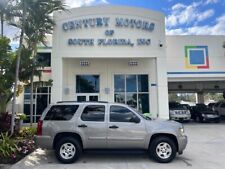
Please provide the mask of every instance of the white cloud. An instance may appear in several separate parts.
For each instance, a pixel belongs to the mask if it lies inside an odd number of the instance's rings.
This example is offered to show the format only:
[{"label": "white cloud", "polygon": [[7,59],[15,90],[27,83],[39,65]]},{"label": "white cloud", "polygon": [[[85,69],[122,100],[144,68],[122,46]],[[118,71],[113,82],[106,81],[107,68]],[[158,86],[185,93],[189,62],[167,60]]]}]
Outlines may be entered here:
[{"label": "white cloud", "polygon": [[[20,31],[21,30],[15,27],[11,26],[10,26],[4,22],[3,28],[3,32],[6,37],[7,35],[8,39],[9,37],[11,41],[15,41],[16,39],[17,36],[18,38]],[[1,27],[0,29],[1,31]]]},{"label": "white cloud", "polygon": [[208,0],[204,2],[206,3],[204,4],[214,4],[219,2],[219,0]]},{"label": "white cloud", "polygon": [[225,35],[225,14],[216,19],[216,23],[214,25],[210,26],[210,25],[199,26],[187,27],[187,28],[169,29],[167,27],[166,32],[166,34],[169,35]]},{"label": "white cloud", "polygon": [[106,4],[109,2],[106,0],[65,0],[65,4],[70,8],[85,6],[88,6],[98,4]]},{"label": "white cloud", "polygon": [[178,3],[171,7],[171,14],[169,14],[166,18],[166,26],[170,28],[182,25],[188,25],[202,21],[214,15],[214,11],[213,9],[209,9],[204,11],[200,11],[199,7],[203,4],[201,0],[200,2],[193,2],[193,3],[189,5],[185,5],[181,3]]}]

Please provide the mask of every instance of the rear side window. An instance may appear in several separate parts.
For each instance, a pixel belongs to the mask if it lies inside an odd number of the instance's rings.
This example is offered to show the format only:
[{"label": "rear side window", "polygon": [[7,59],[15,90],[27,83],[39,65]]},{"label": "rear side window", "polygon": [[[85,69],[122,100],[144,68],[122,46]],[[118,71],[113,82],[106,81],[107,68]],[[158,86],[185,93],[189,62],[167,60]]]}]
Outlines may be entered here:
[{"label": "rear side window", "polygon": [[90,106],[86,106],[83,111],[81,116],[81,120],[86,121],[93,121],[102,122],[104,121],[105,111],[105,106],[101,105],[88,105]]},{"label": "rear side window", "polygon": [[73,116],[77,110],[79,106],[77,105],[55,105],[54,107],[53,105],[47,113],[44,119],[45,120],[52,120],[61,121],[68,120],[72,119]]}]

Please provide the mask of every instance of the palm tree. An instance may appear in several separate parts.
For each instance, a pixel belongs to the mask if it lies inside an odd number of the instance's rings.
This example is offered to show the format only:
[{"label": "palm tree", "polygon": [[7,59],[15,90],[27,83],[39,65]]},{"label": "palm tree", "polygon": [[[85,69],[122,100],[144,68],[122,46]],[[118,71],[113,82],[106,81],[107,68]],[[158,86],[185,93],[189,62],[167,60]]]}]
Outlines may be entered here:
[{"label": "palm tree", "polygon": [[[46,34],[51,34],[53,29],[54,24],[55,24],[53,20],[50,16],[51,13],[56,10],[63,10],[64,8],[61,2],[61,1],[40,0],[35,2],[34,2],[32,6],[33,8],[31,15],[26,19],[29,21],[25,26],[25,32],[27,36],[27,42],[32,50],[33,52],[32,51],[33,64],[36,59],[37,53],[37,47],[38,43],[42,43],[45,44]],[[30,124],[32,127],[33,113],[33,82],[34,72],[33,70],[31,74],[30,85],[31,83],[30,92],[31,96],[30,105]],[[37,8],[37,6],[39,6],[42,8]]]},{"label": "palm tree", "polygon": [[[20,63],[21,53],[23,45],[24,35],[24,33],[27,38],[27,43],[32,49],[32,57],[35,58],[37,53],[37,44],[40,42],[44,42],[44,39],[46,35],[46,33],[51,33],[51,29],[52,30],[54,25],[54,21],[50,18],[49,14],[57,10],[63,10],[64,8],[62,3],[61,0],[20,0],[16,1],[18,2],[14,9],[15,10],[14,14],[19,18],[19,22],[15,23],[14,25],[21,29],[19,47],[19,51],[17,57],[17,62],[15,78],[13,100],[12,113],[11,134],[13,134],[14,130],[14,122],[15,110],[16,92],[18,79],[18,75]],[[32,101],[33,97],[33,89],[31,89],[31,105],[33,105]],[[31,117],[33,113],[33,108],[31,111]]]}]

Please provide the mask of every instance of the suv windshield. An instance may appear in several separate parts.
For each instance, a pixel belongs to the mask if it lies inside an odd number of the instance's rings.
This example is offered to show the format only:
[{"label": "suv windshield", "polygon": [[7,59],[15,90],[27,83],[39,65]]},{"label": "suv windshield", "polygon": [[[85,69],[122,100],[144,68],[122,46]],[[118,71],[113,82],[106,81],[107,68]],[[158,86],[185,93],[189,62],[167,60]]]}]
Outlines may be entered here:
[{"label": "suv windshield", "polygon": [[187,110],[187,107],[178,103],[169,103],[169,109],[180,109]]}]

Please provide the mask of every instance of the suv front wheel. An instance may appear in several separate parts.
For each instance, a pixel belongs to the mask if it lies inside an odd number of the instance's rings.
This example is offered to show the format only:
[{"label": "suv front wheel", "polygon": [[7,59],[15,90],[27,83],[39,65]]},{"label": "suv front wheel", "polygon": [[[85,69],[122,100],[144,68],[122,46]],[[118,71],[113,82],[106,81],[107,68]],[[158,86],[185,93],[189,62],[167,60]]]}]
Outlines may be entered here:
[{"label": "suv front wheel", "polygon": [[153,140],[150,146],[150,156],[155,160],[158,162],[163,163],[167,163],[171,161],[175,158],[177,151],[176,145],[175,144],[173,140],[168,137],[160,136],[162,137],[158,137]]},{"label": "suv front wheel", "polygon": [[82,149],[80,143],[75,139],[71,137],[68,137],[60,139],[56,145],[55,152],[57,158],[60,162],[65,163],[72,163],[78,159],[82,151]]}]

